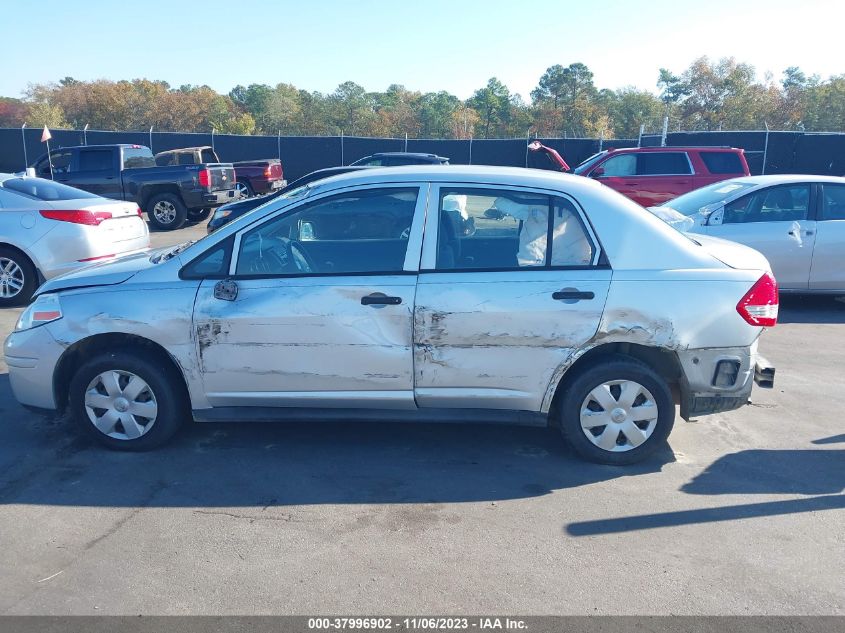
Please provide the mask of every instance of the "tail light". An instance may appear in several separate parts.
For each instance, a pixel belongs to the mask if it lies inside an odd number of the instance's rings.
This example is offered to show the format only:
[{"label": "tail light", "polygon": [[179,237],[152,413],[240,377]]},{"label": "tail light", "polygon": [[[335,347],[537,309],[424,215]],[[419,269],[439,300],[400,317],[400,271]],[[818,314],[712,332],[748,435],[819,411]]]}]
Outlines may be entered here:
[{"label": "tail light", "polygon": [[767,273],[760,278],[737,304],[736,309],[746,322],[753,326],[770,327],[776,325],[778,313],[779,301],[777,282],[771,274]]},{"label": "tail light", "polygon": [[264,168],[264,177],[268,179],[278,179],[282,177],[282,169],[280,164],[276,163],[273,163]]},{"label": "tail light", "polygon": [[211,186],[211,174],[210,170],[206,168],[198,171],[198,181],[200,186],[206,188]]},{"label": "tail light", "polygon": [[273,166],[269,165],[265,168],[263,173],[264,177],[269,179],[272,175],[272,167]]},{"label": "tail light", "polygon": [[141,209],[140,207],[136,207],[136,212],[139,217],[142,217],[143,214]]},{"label": "tail light", "polygon": [[103,221],[113,218],[112,212],[106,211],[74,210],[40,210],[40,215],[45,218],[60,221],[93,226],[99,226]]}]

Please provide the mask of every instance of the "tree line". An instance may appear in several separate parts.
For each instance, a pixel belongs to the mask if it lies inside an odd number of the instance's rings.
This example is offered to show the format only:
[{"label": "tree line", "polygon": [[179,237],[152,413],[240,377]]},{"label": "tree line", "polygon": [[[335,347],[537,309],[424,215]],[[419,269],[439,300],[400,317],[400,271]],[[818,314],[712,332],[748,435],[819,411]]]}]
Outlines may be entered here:
[{"label": "tree line", "polygon": [[765,125],[779,130],[842,131],[845,120],[845,73],[825,80],[794,67],[787,68],[777,82],[771,75],[758,79],[754,67],[729,57],[716,61],[701,56],[678,76],[661,67],[657,76],[658,94],[630,87],[614,90],[596,87],[592,73],[584,63],[548,67],[527,101],[494,77],[464,101],[446,91],[421,93],[394,83],[383,92],[369,92],[353,81],[343,82],[331,93],[310,92],[287,83],[239,85],[223,96],[207,86],[184,85],[174,89],[167,82],[144,79],[80,81],[68,76],[56,83],[30,85],[23,99],[0,97],[0,127],[20,127],[25,121],[30,127],[81,128],[87,124],[92,129],[197,132],[215,131],[222,134],[323,135],[464,139],[469,138],[559,137],[636,138],[642,124],[649,133],[661,130],[664,117],[669,117],[671,130],[762,129]]}]

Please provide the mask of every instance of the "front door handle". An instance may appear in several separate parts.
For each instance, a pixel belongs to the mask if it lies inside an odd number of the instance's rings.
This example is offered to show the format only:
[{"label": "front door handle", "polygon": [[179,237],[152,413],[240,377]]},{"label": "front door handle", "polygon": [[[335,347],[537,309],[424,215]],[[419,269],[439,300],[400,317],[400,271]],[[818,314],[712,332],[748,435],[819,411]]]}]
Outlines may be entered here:
[{"label": "front door handle", "polygon": [[576,289],[569,289],[567,288],[553,293],[551,297],[555,300],[560,300],[574,302],[582,300],[592,300],[595,296],[594,292],[590,291],[580,291]]},{"label": "front door handle", "polygon": [[383,293],[372,293],[372,294],[362,297],[361,302],[362,305],[374,305],[378,306],[389,305],[399,305],[403,302],[401,297],[384,295]]}]

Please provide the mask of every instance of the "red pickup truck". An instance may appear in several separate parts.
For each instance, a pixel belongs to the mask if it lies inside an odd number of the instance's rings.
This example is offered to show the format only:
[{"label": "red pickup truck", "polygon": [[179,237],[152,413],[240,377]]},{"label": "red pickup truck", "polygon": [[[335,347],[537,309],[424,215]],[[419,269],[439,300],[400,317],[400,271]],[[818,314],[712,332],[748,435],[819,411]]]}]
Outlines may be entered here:
[{"label": "red pickup truck", "polygon": [[[751,175],[742,149],[727,147],[670,147],[666,146],[611,149],[597,153],[574,168],[573,174],[594,178],[625,195],[645,207],[654,206],[706,185],[726,179]],[[561,171],[569,171],[568,166],[556,152],[535,141],[529,145],[529,150],[545,152],[554,166]]]},{"label": "red pickup truck", "polygon": [[[284,179],[282,165],[278,159],[263,159],[251,161],[243,161],[233,163],[236,173],[236,188],[242,198],[265,194],[284,187],[286,183]],[[196,164],[210,162],[220,162],[212,146],[199,146],[159,152],[154,156],[158,166]]]}]

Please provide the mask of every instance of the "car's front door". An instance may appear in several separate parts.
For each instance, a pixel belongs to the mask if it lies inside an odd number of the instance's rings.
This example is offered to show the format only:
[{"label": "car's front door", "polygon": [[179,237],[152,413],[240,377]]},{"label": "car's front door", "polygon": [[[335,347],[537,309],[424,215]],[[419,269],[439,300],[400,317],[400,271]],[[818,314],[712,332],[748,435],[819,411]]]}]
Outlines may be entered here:
[{"label": "car's front door", "polygon": [[414,408],[413,392],[412,323],[420,249],[426,185],[399,185],[357,188],[314,199],[243,229],[237,236],[228,280],[203,280],[195,304],[194,332],[206,394],[211,406],[347,407]]},{"label": "car's front door", "polygon": [[813,186],[807,182],[774,186],[756,190],[729,203],[722,209],[715,211],[709,219],[706,233],[718,237],[745,244],[761,252],[768,260],[780,287],[785,289],[802,290],[808,288],[815,238],[816,223],[809,215],[814,199]]},{"label": "car's front door", "polygon": [[809,285],[810,290],[836,290],[845,292],[845,266],[843,266],[843,252],[845,252],[845,184],[826,183],[819,185],[821,192],[818,220],[816,224],[817,232]]},{"label": "car's front door", "polygon": [[543,410],[554,375],[574,351],[584,345],[597,331],[609,287],[612,270],[600,264],[600,252],[576,202],[564,196],[534,190],[456,184],[432,187],[417,295],[414,339],[416,400],[419,407],[511,409],[536,412]]}]

